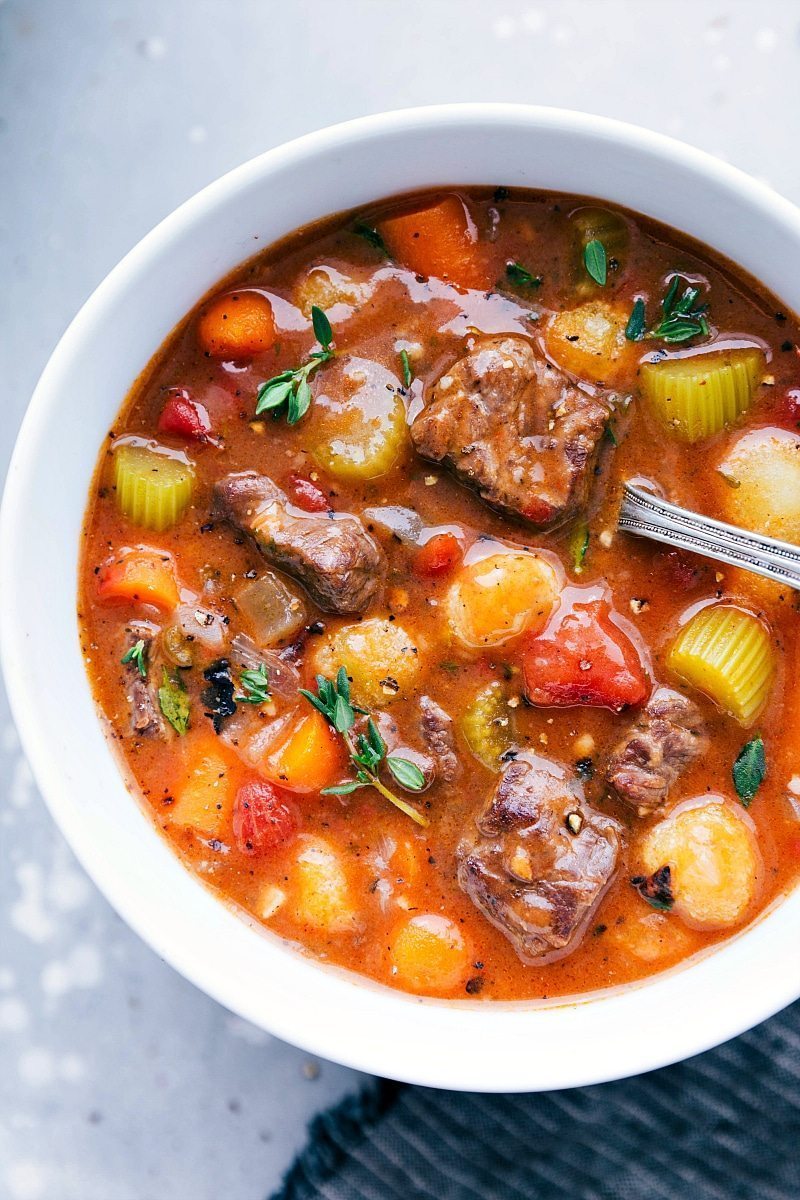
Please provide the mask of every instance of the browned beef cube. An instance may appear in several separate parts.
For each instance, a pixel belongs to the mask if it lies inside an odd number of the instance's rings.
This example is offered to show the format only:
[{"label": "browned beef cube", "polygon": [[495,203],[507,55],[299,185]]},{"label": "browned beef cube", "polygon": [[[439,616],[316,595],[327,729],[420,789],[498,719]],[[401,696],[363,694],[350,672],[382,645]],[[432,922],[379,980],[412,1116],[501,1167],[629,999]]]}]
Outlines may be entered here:
[{"label": "browned beef cube", "polygon": [[215,516],[224,519],[251,536],[266,559],[273,565],[300,582],[318,606],[328,612],[343,614],[364,612],[378,599],[382,591],[386,570],[384,554],[355,516],[334,514],[295,514],[289,511],[287,496],[267,477],[250,472],[227,475],[215,484]]},{"label": "browned beef cube", "polygon": [[612,394],[595,388],[584,390],[540,356],[526,338],[508,335],[482,338],[435,383],[431,401],[412,424],[411,433],[415,446],[423,457],[448,464],[462,482],[475,489],[489,505],[541,528],[557,526],[586,505],[602,438],[612,409]]},{"label": "browned beef cube", "polygon": [[479,836],[466,840],[459,849],[458,879],[462,888],[479,909],[511,942],[519,957],[526,963],[543,963],[563,957],[576,949],[614,874],[620,846],[620,826],[585,803],[581,787],[559,763],[533,756],[520,756],[507,766],[477,822]]},{"label": "browned beef cube", "polygon": [[664,804],[670,789],[684,770],[706,749],[708,742],[704,732],[704,722],[697,705],[679,692],[662,686],[654,693],[643,711],[612,753],[607,770],[607,781],[619,797],[643,815],[654,812]]}]

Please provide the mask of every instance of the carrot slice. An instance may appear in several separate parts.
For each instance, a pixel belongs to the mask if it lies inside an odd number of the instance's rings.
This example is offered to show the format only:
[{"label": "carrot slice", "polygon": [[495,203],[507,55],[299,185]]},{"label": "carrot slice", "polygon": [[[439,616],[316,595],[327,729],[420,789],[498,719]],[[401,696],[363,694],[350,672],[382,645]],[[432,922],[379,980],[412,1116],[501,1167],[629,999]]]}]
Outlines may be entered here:
[{"label": "carrot slice", "polygon": [[180,601],[173,560],[170,555],[158,550],[142,547],[124,552],[101,568],[97,578],[98,594],[103,601],[149,604],[167,611],[174,609]]},{"label": "carrot slice", "polygon": [[391,256],[404,266],[421,275],[439,277],[462,287],[483,289],[491,285],[488,268],[480,253],[477,232],[465,203],[456,195],[449,195],[436,204],[413,212],[386,219],[379,224],[379,232]]},{"label": "carrot slice", "polygon": [[319,712],[312,709],[290,725],[286,733],[271,749],[261,766],[264,773],[271,781],[290,791],[302,793],[317,792],[341,780],[345,770],[347,757],[342,743]]},{"label": "carrot slice", "polygon": [[256,291],[241,291],[223,295],[213,300],[201,318],[198,327],[198,336],[203,349],[213,357],[224,359],[237,359],[248,358],[268,350],[274,345],[276,332],[272,308],[267,298]]}]

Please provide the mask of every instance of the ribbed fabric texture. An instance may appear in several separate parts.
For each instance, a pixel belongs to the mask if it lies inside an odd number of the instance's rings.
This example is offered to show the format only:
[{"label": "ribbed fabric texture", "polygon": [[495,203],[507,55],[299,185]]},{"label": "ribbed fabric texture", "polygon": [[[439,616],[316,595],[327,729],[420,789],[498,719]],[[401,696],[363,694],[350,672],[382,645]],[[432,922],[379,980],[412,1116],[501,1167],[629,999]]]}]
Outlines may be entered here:
[{"label": "ribbed fabric texture", "polygon": [[555,1200],[798,1200],[800,1196],[800,1002],[757,1029],[720,1048],[676,1066],[629,1080],[583,1089],[542,1094],[485,1096],[379,1083],[315,1119],[308,1144],[273,1200]]}]

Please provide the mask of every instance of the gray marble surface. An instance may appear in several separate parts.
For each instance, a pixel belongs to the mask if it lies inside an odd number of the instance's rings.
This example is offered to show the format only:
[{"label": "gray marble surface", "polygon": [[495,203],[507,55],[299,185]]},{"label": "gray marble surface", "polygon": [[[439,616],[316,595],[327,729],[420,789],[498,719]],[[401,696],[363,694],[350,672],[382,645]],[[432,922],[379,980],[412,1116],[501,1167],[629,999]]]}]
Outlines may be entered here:
[{"label": "gray marble surface", "polygon": [[[84,298],[123,253],[177,203],[222,172],[273,144],[312,128],[379,109],[452,100],[496,99],[562,105],[625,118],[678,136],[729,159],[800,202],[800,4],[793,0],[310,0],[0,0],[0,373],[3,413],[0,425],[0,476],[36,378],[60,334]],[[356,1085],[357,1075],[307,1056],[233,1018],[175,974],[127,930],[79,869],[37,795],[0,697],[0,1200],[259,1200],[273,1189],[301,1143],[308,1117]]]}]

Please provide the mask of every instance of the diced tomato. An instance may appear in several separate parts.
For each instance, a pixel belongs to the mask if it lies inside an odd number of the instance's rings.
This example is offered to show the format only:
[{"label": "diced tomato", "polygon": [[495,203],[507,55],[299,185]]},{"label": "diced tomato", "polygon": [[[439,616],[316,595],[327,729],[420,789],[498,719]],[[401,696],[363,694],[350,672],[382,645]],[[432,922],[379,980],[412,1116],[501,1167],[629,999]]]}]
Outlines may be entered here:
[{"label": "diced tomato", "polygon": [[254,855],[274,849],[290,841],[297,832],[299,822],[296,809],[284,792],[262,778],[252,777],[240,786],[235,797],[233,813],[233,833],[238,848],[244,853]]},{"label": "diced tomato", "polygon": [[308,512],[325,512],[331,510],[331,506],[323,490],[309,479],[293,473],[290,477],[290,494],[293,501],[298,507]]},{"label": "diced tomato", "polygon": [[461,561],[462,553],[458,539],[454,534],[446,532],[435,535],[422,545],[416,555],[414,562],[414,569],[417,574],[429,578],[436,577],[447,574]]},{"label": "diced tomato", "polygon": [[171,393],[162,410],[158,423],[158,431],[198,441],[209,441],[211,433],[211,422],[208,412],[204,406],[191,398],[185,389],[171,389]]},{"label": "diced tomato", "polygon": [[776,409],[776,416],[780,423],[793,431],[800,427],[800,388],[791,388],[786,390],[779,399]]},{"label": "diced tomato", "polygon": [[539,526],[544,526],[553,520],[554,510],[553,506],[543,499],[538,497],[531,497],[523,514],[532,524]]},{"label": "diced tomato", "polygon": [[525,695],[532,704],[548,707],[582,705],[605,707],[617,711],[626,706],[643,703],[648,693],[648,685],[643,665],[636,647],[617,622],[607,595],[601,587],[566,589],[561,607],[542,633],[528,640],[521,655]]},{"label": "diced tomato", "polygon": [[679,550],[659,551],[659,559],[669,586],[678,588],[683,591],[688,591],[704,582],[709,570],[708,565],[692,553]]}]

